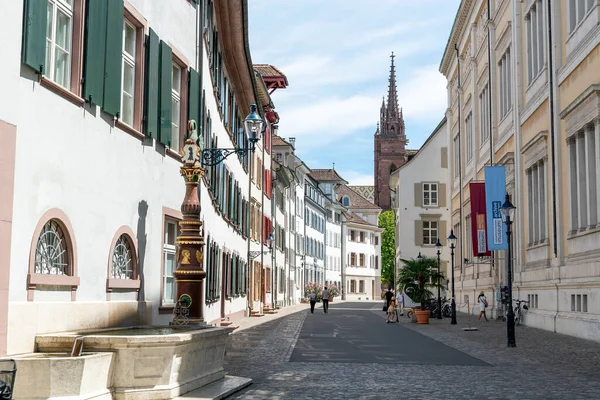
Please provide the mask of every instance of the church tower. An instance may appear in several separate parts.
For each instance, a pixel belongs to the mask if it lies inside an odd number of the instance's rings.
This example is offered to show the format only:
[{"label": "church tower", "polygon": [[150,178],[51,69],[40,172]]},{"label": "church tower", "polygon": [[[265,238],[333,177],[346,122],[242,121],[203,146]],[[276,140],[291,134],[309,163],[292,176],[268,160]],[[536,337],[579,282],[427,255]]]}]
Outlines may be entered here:
[{"label": "church tower", "polygon": [[399,108],[398,102],[394,61],[394,55],[392,51],[391,60],[391,64],[387,102],[387,106],[384,98],[380,111],[380,121],[374,136],[374,149],[375,203],[385,211],[391,209],[391,202],[389,182],[390,173],[401,166],[406,162],[405,151],[405,146],[408,141],[405,134],[405,126],[401,108]]}]

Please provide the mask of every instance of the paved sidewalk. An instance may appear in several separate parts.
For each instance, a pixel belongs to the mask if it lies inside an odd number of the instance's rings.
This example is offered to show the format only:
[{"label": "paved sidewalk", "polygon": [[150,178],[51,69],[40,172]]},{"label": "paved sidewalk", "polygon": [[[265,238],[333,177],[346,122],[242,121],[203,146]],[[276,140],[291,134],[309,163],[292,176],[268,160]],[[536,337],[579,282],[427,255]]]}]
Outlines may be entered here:
[{"label": "paved sidewalk", "polygon": [[[235,334],[250,328],[287,316],[291,314],[310,309],[310,303],[298,303],[300,304],[291,305],[277,310],[277,313],[273,314],[264,314],[264,316],[258,317],[245,317],[239,322],[238,327],[232,334]],[[317,307],[322,307],[322,305],[318,302]]]},{"label": "paved sidewalk", "polygon": [[[400,318],[401,324],[385,324],[385,314],[381,310],[380,302],[356,305],[347,304],[346,321],[336,322],[340,329],[348,330],[359,321],[359,310],[352,315],[353,307],[363,309],[368,308],[381,319],[381,327],[375,325],[373,329],[395,336],[401,352],[407,328],[486,362],[489,366],[429,365],[418,362],[394,364],[369,363],[313,362],[289,362],[306,317],[313,318],[308,311],[309,306],[302,304],[282,310],[279,314],[258,318],[265,322],[256,322],[231,336],[227,351],[225,369],[230,374],[252,378],[254,383],[241,392],[233,394],[232,398],[249,400],[260,399],[305,399],[325,397],[329,400],[342,399],[380,399],[384,394],[386,398],[433,399],[528,399],[600,399],[600,344],[523,326],[517,327],[516,334],[517,348],[506,348],[506,325],[500,321],[472,323],[480,329],[475,332],[465,332],[461,329],[467,326],[467,315],[459,314],[459,325],[451,326],[450,319],[432,320],[430,325],[411,324],[406,316]],[[424,355],[432,356],[431,348],[420,348]],[[376,337],[370,340],[376,345]]]}]

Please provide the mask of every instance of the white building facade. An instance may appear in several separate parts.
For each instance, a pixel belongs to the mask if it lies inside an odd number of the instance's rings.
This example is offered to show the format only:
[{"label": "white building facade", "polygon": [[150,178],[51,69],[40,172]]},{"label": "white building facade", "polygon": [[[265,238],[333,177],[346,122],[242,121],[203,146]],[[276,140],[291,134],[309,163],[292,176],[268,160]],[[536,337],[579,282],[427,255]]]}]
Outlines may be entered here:
[{"label": "white building facade", "polygon": [[[181,164],[180,147],[187,132],[187,120],[195,120],[203,147],[246,147],[241,122],[256,99],[248,45],[233,49],[222,45],[236,39],[247,43],[243,1],[231,4],[177,0],[165,4],[147,0],[111,1],[97,8],[85,8],[83,0],[65,1],[48,2],[7,2],[0,17],[4,34],[1,40],[5,62],[0,67],[0,126],[2,142],[9,156],[1,158],[10,173],[2,181],[2,233],[0,237],[2,287],[0,305],[0,355],[34,351],[34,336],[39,333],[142,324],[166,325],[172,320],[175,292],[175,241],[185,187],[179,171]],[[224,318],[244,315],[247,305],[247,242],[248,162],[234,154],[217,167],[208,168],[199,189],[206,246],[204,320],[218,324]],[[225,11],[238,25],[221,22]],[[200,36],[182,34],[182,28],[189,32],[206,32]],[[102,42],[86,35],[91,30]]]},{"label": "white building facade", "polygon": [[446,268],[450,255],[446,245],[449,232],[450,211],[449,202],[449,194],[446,189],[449,178],[447,136],[447,126],[444,118],[414,156],[405,164],[390,175],[390,186],[393,194],[392,203],[395,214],[396,268],[402,269],[402,259],[416,258],[420,255],[436,258],[438,249],[435,245],[439,239],[441,245],[440,268],[446,279],[451,271]]}]

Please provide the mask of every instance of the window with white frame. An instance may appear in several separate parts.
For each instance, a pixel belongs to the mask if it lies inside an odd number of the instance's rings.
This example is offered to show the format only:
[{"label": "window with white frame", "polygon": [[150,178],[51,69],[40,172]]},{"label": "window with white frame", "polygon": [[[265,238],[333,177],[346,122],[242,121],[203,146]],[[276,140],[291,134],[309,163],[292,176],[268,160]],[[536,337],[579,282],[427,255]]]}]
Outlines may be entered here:
[{"label": "window with white frame", "polygon": [[434,245],[437,243],[438,235],[438,221],[429,221],[425,220],[423,223],[423,245]]},{"label": "window with white frame", "polygon": [[176,248],[175,243],[177,235],[177,223],[175,220],[165,219],[164,231],[163,254],[164,263],[163,270],[163,289],[162,304],[174,304],[174,301],[176,294],[175,282],[173,273],[176,268]]},{"label": "window with white frame", "polygon": [[511,55],[510,48],[509,46],[501,57],[498,64],[499,88],[499,105],[500,119],[504,118],[512,106],[511,85]]},{"label": "window with white frame", "polygon": [[588,11],[593,7],[595,0],[568,0],[569,29],[569,33],[573,32],[577,27],[583,20]]},{"label": "window with white frame", "polygon": [[454,173],[455,177],[459,177],[460,167],[460,154],[459,156],[460,148],[460,142],[459,137],[460,136],[456,135],[453,140],[454,163]]},{"label": "window with white frame", "polygon": [[592,229],[597,225],[599,218],[597,185],[596,180],[598,157],[595,153],[596,143],[595,131],[600,130],[600,120],[595,120],[594,124],[588,124],[581,130],[569,137],[567,143],[569,158],[571,229],[571,233],[588,229]]},{"label": "window with white frame", "polygon": [[359,293],[365,293],[365,282],[364,280],[360,280],[359,283]]},{"label": "window with white frame", "polygon": [[46,34],[46,61],[45,68],[43,72],[45,76],[60,85],[66,88],[70,87],[73,19],[73,0],[48,0]]},{"label": "window with white frame", "polygon": [[474,147],[473,143],[474,139],[473,134],[473,129],[472,112],[469,112],[465,121],[465,126],[466,134],[465,132],[466,142],[466,162],[469,163],[473,158],[473,147]]},{"label": "window with white frame", "polygon": [[544,10],[542,0],[536,0],[533,4],[525,16],[527,42],[526,46],[527,52],[527,69],[528,83],[530,84],[536,78],[543,68],[544,64]]},{"label": "window with white frame", "polygon": [[121,106],[120,119],[128,125],[133,126],[134,110],[135,75],[136,53],[136,28],[126,20],[123,22],[123,37],[122,60],[122,73],[121,96]]},{"label": "window with white frame", "polygon": [[546,225],[546,173],[546,164],[543,159],[531,166],[526,170],[528,198],[528,219],[529,245],[532,245],[544,242],[547,238]]},{"label": "window with white frame", "polygon": [[423,206],[430,207],[438,207],[438,183],[422,183],[423,193]]},{"label": "window with white frame", "polygon": [[172,65],[172,114],[171,118],[172,126],[171,143],[170,148],[179,150],[180,119],[181,113],[181,83],[182,71],[180,66],[174,63]]},{"label": "window with white frame", "polygon": [[482,145],[489,139],[490,135],[490,119],[491,115],[490,111],[489,90],[489,85],[486,83],[479,95],[480,115],[480,145]]}]

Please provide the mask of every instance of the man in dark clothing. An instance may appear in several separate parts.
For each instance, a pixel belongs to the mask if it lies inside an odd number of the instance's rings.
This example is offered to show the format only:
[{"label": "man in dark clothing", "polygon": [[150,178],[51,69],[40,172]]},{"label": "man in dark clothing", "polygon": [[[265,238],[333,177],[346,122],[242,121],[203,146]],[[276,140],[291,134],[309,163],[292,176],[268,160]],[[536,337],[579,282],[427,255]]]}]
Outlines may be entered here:
[{"label": "man in dark clothing", "polygon": [[309,299],[310,301],[311,313],[314,313],[314,310],[316,302],[316,293],[311,293]]},{"label": "man in dark clothing", "polygon": [[[392,292],[388,289],[386,289],[385,297],[386,299],[386,305],[389,309],[390,302],[393,297],[394,297]],[[387,311],[387,308],[386,309]]]},{"label": "man in dark clothing", "polygon": [[329,294],[326,286],[324,289],[322,293],[322,298],[324,313],[328,313],[328,306]]}]

